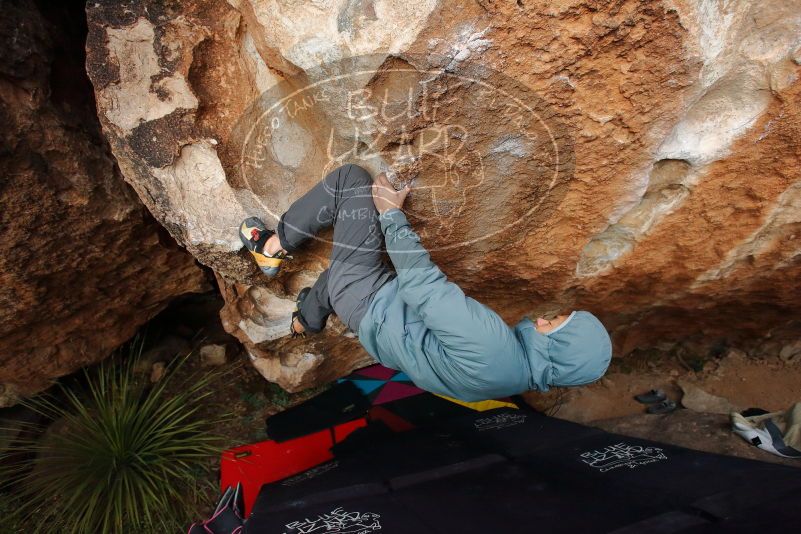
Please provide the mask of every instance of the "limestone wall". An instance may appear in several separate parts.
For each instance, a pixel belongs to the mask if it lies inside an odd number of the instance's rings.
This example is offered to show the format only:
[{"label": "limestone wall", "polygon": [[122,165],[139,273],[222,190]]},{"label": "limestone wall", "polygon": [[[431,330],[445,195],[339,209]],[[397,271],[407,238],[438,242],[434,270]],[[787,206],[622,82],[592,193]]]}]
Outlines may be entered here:
[{"label": "limestone wall", "polygon": [[203,272],[190,255],[181,249],[151,216],[119,173],[96,118],[92,89],[83,69],[83,47],[85,24],[81,2],[63,2],[44,10],[32,1],[4,3],[0,27],[0,153],[0,381],[0,408],[15,403],[20,396],[30,395],[49,386],[55,379],[106,357],[177,295],[209,288]]},{"label": "limestone wall", "polygon": [[358,365],[365,357],[354,341],[348,351],[332,350],[343,341],[333,333],[306,343],[277,340],[296,292],[325,267],[329,239],[315,240],[275,282],[262,279],[239,247],[236,226],[247,215],[261,215],[271,227],[285,207],[337,164],[353,160],[373,170],[394,169],[399,180],[415,180],[409,215],[444,271],[473,296],[494,307],[507,321],[557,308],[584,308],[599,314],[612,332],[617,355],[662,341],[696,335],[713,340],[759,335],[799,320],[801,257],[801,118],[800,114],[801,6],[796,0],[582,0],[546,1],[324,0],[304,2],[271,0],[101,1],[89,2],[88,71],[94,85],[100,119],[123,174],[156,218],[195,256],[218,273],[229,303],[223,313],[228,329],[244,341],[266,376],[293,389]]}]

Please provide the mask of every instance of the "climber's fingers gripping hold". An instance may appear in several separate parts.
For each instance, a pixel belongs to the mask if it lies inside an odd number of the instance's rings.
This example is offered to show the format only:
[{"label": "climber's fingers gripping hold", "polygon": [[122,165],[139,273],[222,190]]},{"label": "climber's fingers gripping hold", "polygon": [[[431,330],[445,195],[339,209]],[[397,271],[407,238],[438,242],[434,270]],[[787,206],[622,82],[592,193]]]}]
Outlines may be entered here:
[{"label": "climber's fingers gripping hold", "polygon": [[372,186],[372,195],[377,211],[382,214],[387,211],[394,208],[401,209],[406,198],[411,189],[408,184],[400,190],[396,190],[389,181],[384,173],[380,173],[377,177]]}]

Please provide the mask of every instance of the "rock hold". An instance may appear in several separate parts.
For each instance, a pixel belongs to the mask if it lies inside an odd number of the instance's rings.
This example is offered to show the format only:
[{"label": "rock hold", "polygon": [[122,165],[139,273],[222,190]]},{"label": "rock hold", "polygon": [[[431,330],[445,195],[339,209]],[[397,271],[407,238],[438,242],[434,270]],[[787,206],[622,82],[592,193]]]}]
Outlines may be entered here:
[{"label": "rock hold", "polygon": [[157,383],[163,378],[166,373],[166,366],[164,362],[157,362],[152,365],[150,375],[150,379],[151,383]]},{"label": "rock hold", "polygon": [[740,409],[731,403],[728,399],[710,394],[690,382],[679,380],[678,384],[681,388],[683,392],[681,403],[685,408],[698,412],[704,413],[721,414],[727,414],[740,411]]},{"label": "rock hold", "polygon": [[199,352],[201,363],[204,367],[218,367],[226,364],[227,360],[226,355],[227,351],[227,347],[223,345],[212,344],[201,347]]},{"label": "rock hold", "polygon": [[782,347],[781,351],[779,353],[779,358],[783,361],[787,363],[791,363],[801,361],[801,339],[799,339]]}]

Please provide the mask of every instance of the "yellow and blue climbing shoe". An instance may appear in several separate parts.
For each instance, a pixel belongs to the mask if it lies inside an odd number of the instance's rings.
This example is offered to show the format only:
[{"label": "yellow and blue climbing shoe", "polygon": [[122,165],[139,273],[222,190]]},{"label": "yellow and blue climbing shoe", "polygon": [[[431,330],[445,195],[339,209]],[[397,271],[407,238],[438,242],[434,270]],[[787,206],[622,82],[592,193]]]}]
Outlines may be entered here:
[{"label": "yellow and blue climbing shoe", "polygon": [[241,241],[254,257],[258,266],[265,275],[269,277],[274,277],[280,269],[281,264],[285,259],[290,258],[281,251],[272,256],[268,255],[264,253],[264,246],[266,242],[274,233],[272,230],[267,229],[259,218],[255,217],[251,217],[244,220],[240,227],[239,234]]}]

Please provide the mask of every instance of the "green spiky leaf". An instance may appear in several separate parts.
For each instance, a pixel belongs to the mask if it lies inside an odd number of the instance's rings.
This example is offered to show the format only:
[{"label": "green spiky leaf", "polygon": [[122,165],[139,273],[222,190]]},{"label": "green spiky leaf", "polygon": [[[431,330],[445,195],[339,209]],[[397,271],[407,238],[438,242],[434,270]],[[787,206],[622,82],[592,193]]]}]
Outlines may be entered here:
[{"label": "green spiky leaf", "polygon": [[13,496],[15,518],[26,525],[29,532],[53,532],[76,533],[176,531],[197,511],[184,497],[198,494],[198,473],[207,469],[211,459],[218,456],[222,442],[214,431],[229,414],[207,416],[203,410],[213,388],[227,371],[223,370],[193,374],[181,382],[176,382],[177,369],[184,365],[188,356],[177,359],[168,369],[163,379],[154,385],[137,379],[134,368],[142,347],[142,340],[132,342],[129,356],[121,365],[118,358],[113,358],[84,373],[82,386],[60,386],[57,391],[24,402],[48,421],[42,425],[29,425],[11,449],[0,452],[0,489]]}]

